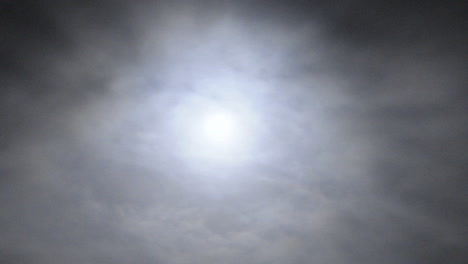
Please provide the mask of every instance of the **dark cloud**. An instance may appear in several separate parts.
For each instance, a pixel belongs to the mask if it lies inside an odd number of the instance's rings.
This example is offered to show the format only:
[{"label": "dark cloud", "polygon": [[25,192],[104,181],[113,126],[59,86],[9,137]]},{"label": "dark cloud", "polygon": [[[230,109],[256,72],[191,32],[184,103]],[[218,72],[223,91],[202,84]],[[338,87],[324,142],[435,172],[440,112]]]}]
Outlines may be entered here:
[{"label": "dark cloud", "polygon": [[[401,1],[331,1],[115,1],[0,1],[0,263],[397,263],[464,263],[467,232],[466,155],[468,124],[466,116],[466,8],[456,2],[415,4]],[[226,154],[214,152],[191,140],[192,120],[201,111],[214,105],[230,107],[245,118],[252,133],[236,146],[240,151]]]}]

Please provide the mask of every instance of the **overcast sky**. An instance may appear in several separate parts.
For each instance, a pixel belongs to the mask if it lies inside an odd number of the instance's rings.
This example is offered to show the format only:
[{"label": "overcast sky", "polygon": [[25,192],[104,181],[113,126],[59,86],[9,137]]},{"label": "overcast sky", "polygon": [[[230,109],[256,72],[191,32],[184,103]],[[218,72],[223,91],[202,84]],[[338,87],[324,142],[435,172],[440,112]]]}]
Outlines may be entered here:
[{"label": "overcast sky", "polygon": [[[460,1],[421,1],[210,1],[39,1],[1,0],[0,9],[0,264],[124,264],[204,264],[208,263],[239,264],[363,264],[466,263],[468,238],[468,162],[466,152],[468,145],[467,10]],[[222,134],[233,136],[222,142],[199,132],[204,116],[228,111],[237,122]]]}]

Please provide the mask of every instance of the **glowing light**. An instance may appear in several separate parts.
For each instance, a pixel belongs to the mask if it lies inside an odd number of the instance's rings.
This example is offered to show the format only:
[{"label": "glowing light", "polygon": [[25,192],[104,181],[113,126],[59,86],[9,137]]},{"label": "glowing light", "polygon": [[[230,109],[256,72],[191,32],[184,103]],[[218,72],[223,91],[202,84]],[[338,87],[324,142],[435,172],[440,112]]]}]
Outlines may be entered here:
[{"label": "glowing light", "polygon": [[219,111],[221,112],[208,113],[203,116],[200,122],[199,133],[200,140],[205,143],[209,145],[208,147],[226,147],[230,145],[234,144],[238,141],[241,134],[239,121],[234,114],[226,111]]},{"label": "glowing light", "polygon": [[249,150],[252,146],[254,134],[252,119],[253,113],[245,107],[234,106],[230,105],[225,106],[200,98],[188,98],[174,113],[172,116],[174,132],[173,139],[176,144],[178,155],[188,162],[202,163],[207,161],[211,164],[231,164],[245,161],[249,156]]}]

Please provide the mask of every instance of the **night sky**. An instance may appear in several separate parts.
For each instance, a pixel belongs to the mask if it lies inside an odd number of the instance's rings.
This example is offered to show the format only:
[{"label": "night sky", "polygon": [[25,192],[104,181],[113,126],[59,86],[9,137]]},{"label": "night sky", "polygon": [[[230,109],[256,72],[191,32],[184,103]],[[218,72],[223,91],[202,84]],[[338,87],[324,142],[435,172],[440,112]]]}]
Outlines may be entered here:
[{"label": "night sky", "polygon": [[460,264],[468,262],[468,48],[468,10],[461,1],[384,1],[380,0],[298,1],[129,1],[119,0],[85,1],[0,0],[0,263],[5,264],[304,264]]}]

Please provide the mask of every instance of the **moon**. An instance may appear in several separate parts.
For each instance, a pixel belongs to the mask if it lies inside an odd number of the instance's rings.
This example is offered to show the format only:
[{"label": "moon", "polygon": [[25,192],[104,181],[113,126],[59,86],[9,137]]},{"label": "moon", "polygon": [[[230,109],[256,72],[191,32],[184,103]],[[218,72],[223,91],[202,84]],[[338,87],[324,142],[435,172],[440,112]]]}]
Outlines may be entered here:
[{"label": "moon", "polygon": [[205,143],[207,148],[227,148],[236,144],[238,144],[242,137],[241,121],[235,114],[228,111],[220,110],[221,111],[207,113],[202,116],[199,125],[198,129],[198,133],[199,139]]},{"label": "moon", "polygon": [[176,110],[172,116],[173,140],[176,144],[176,149],[179,156],[184,159],[190,161],[214,164],[225,164],[240,163],[248,159],[256,137],[256,128],[254,120],[255,113],[248,108],[237,105],[232,105],[222,102],[215,102],[202,98],[192,97],[183,102]]}]

